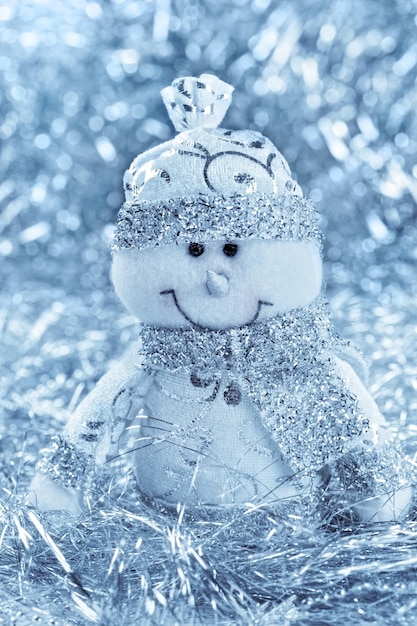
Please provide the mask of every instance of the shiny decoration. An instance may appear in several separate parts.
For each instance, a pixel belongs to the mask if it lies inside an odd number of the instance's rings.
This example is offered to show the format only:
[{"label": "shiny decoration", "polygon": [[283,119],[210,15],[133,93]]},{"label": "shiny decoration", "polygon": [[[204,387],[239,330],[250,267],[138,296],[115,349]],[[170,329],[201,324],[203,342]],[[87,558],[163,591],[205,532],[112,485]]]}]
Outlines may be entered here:
[{"label": "shiny decoration", "polygon": [[140,355],[143,359],[143,366],[153,372],[164,370],[188,373],[188,377],[197,376],[197,380],[220,380],[234,375],[230,383],[238,391],[240,386],[259,410],[264,424],[298,478],[313,477],[322,466],[332,462],[341,454],[347,467],[357,464],[359,473],[363,469],[361,493],[367,490],[367,495],[386,494],[406,483],[412,474],[404,455],[391,443],[393,449],[389,462],[386,449],[367,452],[363,441],[369,428],[369,422],[358,406],[357,399],[349,390],[335,363],[334,352],[343,351],[343,347],[334,336],[325,306],[321,300],[308,306],[267,320],[228,330],[214,331],[203,328],[169,329],[142,325]]},{"label": "shiny decoration", "polygon": [[176,624],[290,626],[377,624],[381,626],[409,626],[417,621],[416,595],[417,529],[415,510],[402,523],[356,525],[344,512],[342,496],[329,491],[333,514],[324,518],[314,503],[308,515],[284,503],[280,510],[244,509],[225,517],[200,520],[182,510],[169,514],[149,509],[139,498],[124,456],[109,463],[110,476],[92,490],[87,510],[78,520],[60,513],[40,514],[26,506],[23,499],[39,453],[119,352],[137,336],[137,329],[113,298],[108,277],[109,253],[117,211],[123,202],[122,174],[136,154],[172,136],[158,92],[176,76],[215,72],[246,96],[225,116],[227,128],[259,128],[287,157],[292,171],[321,214],[332,316],[341,335],[357,343],[371,364],[370,389],[412,459],[417,454],[416,211],[417,190],[416,51],[416,0],[336,0],[332,3],[249,0],[208,2],[181,0],[73,0],[57,3],[26,0],[0,2],[0,251],[1,260],[0,445],[0,622],[11,624]]},{"label": "shiny decoration", "polygon": [[94,471],[94,463],[86,454],[78,450],[61,436],[56,436],[52,438],[52,443],[49,448],[41,452],[41,457],[37,467],[38,471],[47,474],[57,483],[67,488],[81,488],[82,485],[89,482],[89,473]]},{"label": "shiny decoration", "polygon": [[306,240],[321,244],[322,237],[318,224],[318,216],[312,201],[293,195],[252,194],[248,195],[236,194],[230,197],[203,195],[196,197],[173,198],[154,203],[145,201],[131,204],[126,203],[120,211],[114,241],[114,248],[145,248],[157,245],[196,241],[210,241],[219,239],[236,240],[252,238],[261,239]]}]

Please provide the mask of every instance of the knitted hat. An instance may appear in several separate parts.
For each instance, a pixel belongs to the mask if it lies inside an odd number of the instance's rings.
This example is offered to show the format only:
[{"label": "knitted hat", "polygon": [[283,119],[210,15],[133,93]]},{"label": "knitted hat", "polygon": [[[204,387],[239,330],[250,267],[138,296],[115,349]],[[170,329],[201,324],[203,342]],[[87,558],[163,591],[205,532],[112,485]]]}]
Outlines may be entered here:
[{"label": "knitted hat", "polygon": [[288,164],[271,141],[259,133],[251,130],[233,131],[218,127],[230,104],[233,87],[213,76],[205,74],[197,78],[191,77],[179,78],[161,92],[170,117],[177,131],[182,131],[172,140],[164,143],[136,157],[124,177],[125,203],[120,210],[113,248],[147,248],[170,243],[223,239],[232,240],[251,238],[278,238],[290,240],[299,239],[318,242],[320,238],[315,209],[311,201],[304,198],[299,185],[293,181]]}]

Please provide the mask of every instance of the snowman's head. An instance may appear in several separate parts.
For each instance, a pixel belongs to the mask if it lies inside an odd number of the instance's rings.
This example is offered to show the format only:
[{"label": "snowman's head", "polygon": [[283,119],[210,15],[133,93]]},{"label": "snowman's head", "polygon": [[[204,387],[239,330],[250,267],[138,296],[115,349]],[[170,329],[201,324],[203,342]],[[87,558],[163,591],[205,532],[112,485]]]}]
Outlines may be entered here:
[{"label": "snowman's head", "polygon": [[322,266],[319,250],[313,242],[250,239],[238,241],[220,240],[216,241],[173,244],[141,250],[122,249],[115,252],[112,269],[112,277],[117,294],[128,310],[144,323],[161,327],[186,327],[193,326],[214,329],[223,329],[240,326],[310,304],[320,293],[322,277]]},{"label": "snowman's head", "polygon": [[144,323],[161,327],[199,327],[217,330],[241,326],[310,304],[321,293],[322,265],[320,251],[320,237],[315,210],[310,201],[303,198],[301,190],[293,180],[286,161],[270,141],[255,131],[230,131],[216,127],[226,109],[232,88],[211,76],[176,80],[163,94],[169,112],[178,129],[188,128],[174,139],[137,157],[125,175],[126,202],[120,211],[114,246],[112,277],[116,292],[129,311]]}]

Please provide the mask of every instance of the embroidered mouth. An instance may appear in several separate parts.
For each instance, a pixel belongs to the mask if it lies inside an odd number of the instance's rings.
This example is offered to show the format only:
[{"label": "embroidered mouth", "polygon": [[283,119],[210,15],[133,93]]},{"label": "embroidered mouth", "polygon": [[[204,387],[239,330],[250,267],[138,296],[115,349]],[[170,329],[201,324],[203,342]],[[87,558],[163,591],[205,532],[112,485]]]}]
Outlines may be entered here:
[{"label": "embroidered mouth", "polygon": [[[185,319],[196,328],[206,328],[210,330],[217,330],[211,328],[207,326],[204,326],[193,321],[190,317],[182,308],[179,303],[174,289],[160,291],[160,295],[172,295],[175,304],[177,309],[184,318]],[[256,321],[258,318],[262,308],[262,306],[273,306],[273,303],[266,301],[258,300],[257,309],[253,317],[243,325],[248,325]]]}]

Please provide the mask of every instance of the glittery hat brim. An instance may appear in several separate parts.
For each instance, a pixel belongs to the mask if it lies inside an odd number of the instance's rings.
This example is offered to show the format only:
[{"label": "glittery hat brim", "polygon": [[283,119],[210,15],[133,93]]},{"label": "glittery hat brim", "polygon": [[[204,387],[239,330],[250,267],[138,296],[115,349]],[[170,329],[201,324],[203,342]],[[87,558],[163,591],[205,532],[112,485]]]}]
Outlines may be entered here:
[{"label": "glittery hat brim", "polygon": [[196,197],[179,197],[157,202],[144,201],[124,204],[120,211],[112,249],[140,249],[175,243],[197,241],[261,239],[306,240],[320,245],[322,236],[318,224],[318,216],[312,201],[295,195],[253,194],[242,195],[236,194],[228,197],[201,194]]}]

